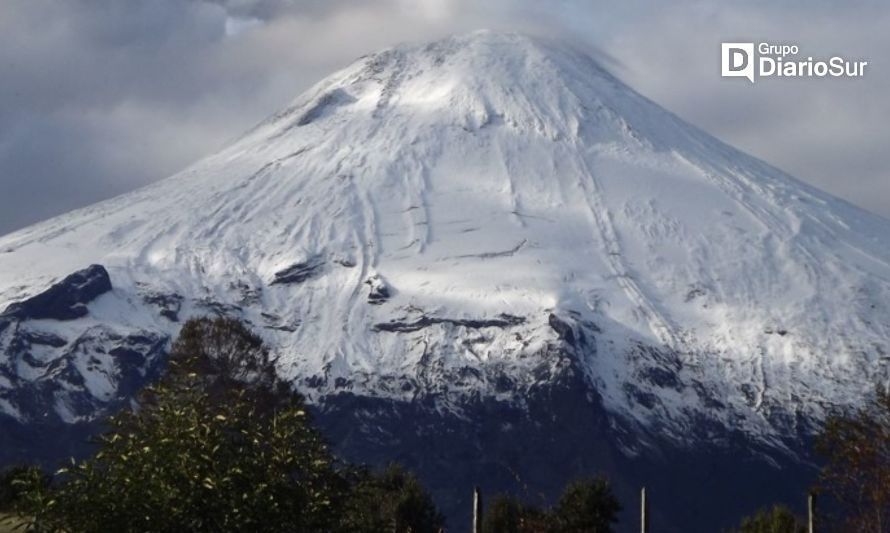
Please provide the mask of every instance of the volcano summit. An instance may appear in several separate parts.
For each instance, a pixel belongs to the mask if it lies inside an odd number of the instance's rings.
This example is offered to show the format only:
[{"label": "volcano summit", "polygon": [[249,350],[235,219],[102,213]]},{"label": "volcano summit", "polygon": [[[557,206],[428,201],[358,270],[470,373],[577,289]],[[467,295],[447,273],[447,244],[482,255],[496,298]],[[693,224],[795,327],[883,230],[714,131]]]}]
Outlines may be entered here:
[{"label": "volcano summit", "polygon": [[[696,449],[730,457],[741,448],[768,480],[790,476],[774,466],[805,464],[798,450],[831,408],[857,404],[887,377],[890,330],[890,222],[823,193],[711,137],[633,91],[586,55],[565,44],[513,34],[478,32],[418,46],[397,47],[367,56],[322,81],[231,146],[164,181],[0,238],[0,346],[0,429],[8,428],[4,460],[29,454],[29,428],[83,424],[124,403],[162,364],[167,344],[187,317],[216,314],[239,317],[265,338],[278,356],[279,371],[314,402],[345,453],[380,461],[388,450],[420,470],[448,505],[459,511],[471,481],[500,490],[510,484],[556,486],[565,478],[592,470],[608,470],[629,495],[639,483],[682,475],[670,468],[720,472],[725,462],[693,461]],[[717,525],[705,512],[662,504],[663,523]]]}]

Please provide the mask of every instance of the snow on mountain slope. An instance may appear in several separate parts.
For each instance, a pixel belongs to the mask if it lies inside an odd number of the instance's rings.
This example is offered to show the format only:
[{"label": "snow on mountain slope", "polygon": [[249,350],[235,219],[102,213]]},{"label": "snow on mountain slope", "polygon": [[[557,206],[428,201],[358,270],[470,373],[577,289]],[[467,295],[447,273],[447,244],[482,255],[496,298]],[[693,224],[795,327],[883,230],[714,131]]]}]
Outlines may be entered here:
[{"label": "snow on mountain slope", "polygon": [[[220,312],[248,319],[280,355],[280,370],[317,401],[339,390],[406,400],[435,393],[442,403],[458,410],[461,398],[481,394],[521,402],[524,388],[557,372],[566,359],[552,356],[554,348],[570,353],[613,414],[681,441],[701,419],[737,428],[768,443],[809,428],[830,406],[856,403],[887,375],[890,328],[890,223],[812,188],[694,128],[627,87],[585,55],[567,46],[513,34],[479,32],[419,46],[398,47],[365,57],[323,81],[227,149],[160,183],[0,238],[0,310],[31,297],[91,263],[106,267],[114,288],[85,303],[88,315],[71,319],[0,318],[0,411],[21,419],[56,414],[69,421],[84,418],[119,391],[124,366],[109,351],[110,342],[129,346],[142,376],[158,357],[157,339],[168,339],[186,317]],[[25,406],[15,391],[61,381],[65,385],[41,392],[45,412]],[[22,341],[36,334],[53,337],[47,345]],[[74,392],[91,399],[86,406],[71,406]],[[100,357],[72,347],[100,345]]]}]

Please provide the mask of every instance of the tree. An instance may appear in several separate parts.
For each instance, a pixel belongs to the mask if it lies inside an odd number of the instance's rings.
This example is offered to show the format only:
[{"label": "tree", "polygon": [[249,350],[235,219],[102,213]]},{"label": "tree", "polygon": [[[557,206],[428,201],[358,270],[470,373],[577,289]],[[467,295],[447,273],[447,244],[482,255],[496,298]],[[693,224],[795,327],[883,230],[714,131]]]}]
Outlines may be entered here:
[{"label": "tree", "polygon": [[503,494],[495,496],[487,507],[483,521],[483,531],[487,533],[536,533],[547,532],[552,524],[546,513],[535,507],[523,503],[515,497]]},{"label": "tree", "polygon": [[443,521],[432,500],[414,476],[394,465],[378,474],[364,468],[354,468],[337,462],[312,422],[303,398],[277,377],[274,361],[260,339],[239,321],[228,319],[198,319],[187,322],[171,349],[168,368],[161,381],[141,393],[137,406],[107,420],[108,431],[98,439],[99,451],[91,458],[74,462],[57,474],[50,486],[39,469],[25,469],[11,477],[7,498],[15,514],[27,518],[31,531],[123,532],[224,531],[279,532],[369,532],[387,531],[421,533],[438,531]]},{"label": "tree", "polygon": [[277,381],[272,363],[258,339],[234,321],[201,319],[187,323],[171,354],[169,371],[159,384],[142,393],[138,408],[110,418],[108,432],[99,438],[100,452],[61,471],[58,481],[48,494],[33,486],[31,504],[19,509],[34,518],[33,529],[55,531],[143,531],[323,531],[336,529],[336,509],[346,488],[335,470],[333,458],[319,433],[312,427],[302,398]]},{"label": "tree", "polygon": [[50,487],[51,477],[37,467],[26,467],[15,472],[10,480],[16,492],[16,496],[11,502],[11,506],[3,510],[8,513],[8,521],[0,523],[16,531],[28,531],[45,532],[59,530],[50,528],[48,524],[52,521],[56,502],[54,494]]},{"label": "tree", "polygon": [[507,495],[497,495],[489,505],[483,520],[483,530],[487,533],[607,533],[612,531],[612,524],[617,523],[617,514],[621,511],[621,506],[613,494],[608,481],[603,476],[576,481],[567,485],[557,503],[548,510],[543,511],[533,506],[526,505],[514,497]]},{"label": "tree", "polygon": [[803,533],[807,530],[804,524],[790,509],[782,505],[774,505],[772,508],[759,510],[753,515],[744,518],[737,529],[737,533]]},{"label": "tree", "polygon": [[342,526],[344,531],[359,533],[374,533],[384,531],[398,533],[435,533],[444,526],[444,519],[437,509],[432,499],[415,477],[396,464],[391,464],[378,474],[365,468],[355,469],[349,474],[351,488],[347,496],[342,513],[343,517]]},{"label": "tree", "polygon": [[5,468],[0,474],[0,513],[12,510],[26,497],[32,486],[39,486],[44,487],[48,486],[49,478],[42,470],[34,466],[19,465]]},{"label": "tree", "polygon": [[21,531],[28,525],[28,521],[19,516],[19,509],[27,507],[37,509],[45,508],[48,501],[48,485],[51,478],[38,467],[21,465],[7,468],[0,475],[0,531]]},{"label": "tree", "polygon": [[228,318],[207,319],[207,318],[188,320],[184,325],[172,346],[169,358],[169,368],[161,383],[180,389],[183,385],[198,386],[211,397],[225,394],[234,388],[243,390],[263,407],[273,409],[275,401],[281,401],[284,407],[293,399],[294,394],[289,385],[278,377],[276,363],[261,339],[240,321]]},{"label": "tree", "polygon": [[491,500],[486,509],[483,520],[483,531],[491,533],[520,533],[520,526],[522,511],[522,505],[520,501],[514,497],[507,495],[498,495]]},{"label": "tree", "polygon": [[608,480],[602,477],[597,477],[570,483],[566,488],[557,503],[551,511],[553,523],[557,531],[579,533],[604,533],[612,531],[611,525],[617,522],[617,515],[621,509],[621,505],[613,494]]},{"label": "tree", "polygon": [[884,388],[878,388],[873,401],[858,410],[836,413],[828,418],[822,431],[816,438],[816,452],[826,460],[820,476],[820,488],[836,501],[839,509],[838,524],[844,531],[865,531],[881,533],[890,531],[890,391]]}]

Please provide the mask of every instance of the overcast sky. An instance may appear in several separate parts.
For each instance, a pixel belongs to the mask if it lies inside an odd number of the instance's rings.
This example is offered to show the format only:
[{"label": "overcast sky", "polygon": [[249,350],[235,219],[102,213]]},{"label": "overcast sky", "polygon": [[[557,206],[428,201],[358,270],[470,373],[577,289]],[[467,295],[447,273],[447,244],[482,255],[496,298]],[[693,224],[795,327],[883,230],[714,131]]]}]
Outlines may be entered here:
[{"label": "overcast sky", "polygon": [[[588,0],[87,0],[0,0],[0,234],[163,178],[215,150],[285,104],[310,84],[362,54],[403,41],[420,41],[485,27],[566,35],[588,44],[613,72],[643,94],[713,134],[817,186],[890,218],[890,71],[884,57],[890,49],[890,1],[743,1],[603,2]],[[756,84],[719,77],[720,42],[741,40],[799,44],[802,54],[818,56],[842,55],[870,61],[865,78],[856,80],[764,80]]]}]

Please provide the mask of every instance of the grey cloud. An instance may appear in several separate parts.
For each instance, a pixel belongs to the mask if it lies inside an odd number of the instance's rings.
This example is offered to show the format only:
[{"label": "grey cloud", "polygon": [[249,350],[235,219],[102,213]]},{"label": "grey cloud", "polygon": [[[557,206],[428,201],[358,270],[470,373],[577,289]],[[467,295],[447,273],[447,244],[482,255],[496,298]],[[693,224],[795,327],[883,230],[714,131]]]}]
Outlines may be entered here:
[{"label": "grey cloud", "polygon": [[[881,65],[883,52],[890,49],[890,37],[884,29],[890,22],[890,6],[874,2],[853,2],[843,5],[819,2],[713,4],[703,5],[691,2],[653,12],[637,21],[634,32],[616,36],[605,46],[618,51],[623,67],[619,74],[645,94],[717,136],[817,186],[885,216],[890,216],[890,156],[885,149],[889,133],[884,117],[890,116],[890,101],[882,96],[890,85],[890,72]],[[741,39],[777,43],[798,43],[803,53],[821,58],[837,54],[871,61],[866,78],[855,80],[764,80],[752,85],[741,79],[719,78],[719,42]]]}]

